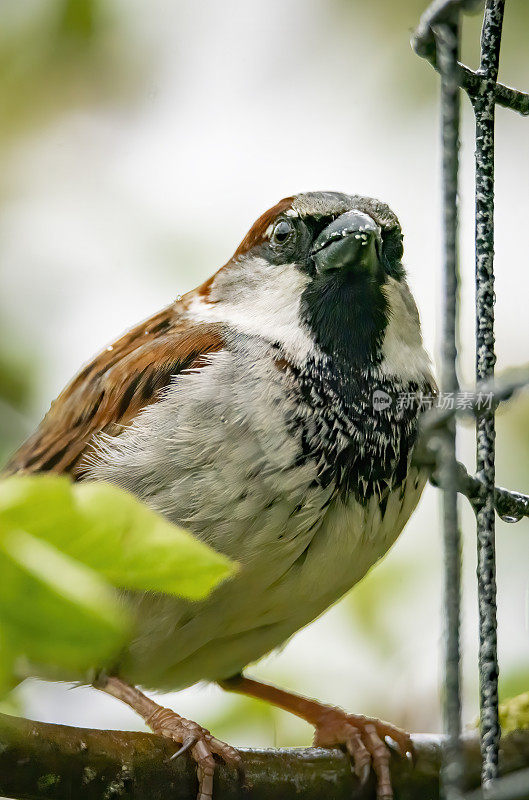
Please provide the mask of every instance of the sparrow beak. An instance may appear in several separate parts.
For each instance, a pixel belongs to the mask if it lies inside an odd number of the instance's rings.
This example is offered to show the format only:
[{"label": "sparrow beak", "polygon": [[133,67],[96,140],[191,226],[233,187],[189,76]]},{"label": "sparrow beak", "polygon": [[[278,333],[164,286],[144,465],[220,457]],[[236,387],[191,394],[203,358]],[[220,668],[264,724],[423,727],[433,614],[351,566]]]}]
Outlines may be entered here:
[{"label": "sparrow beak", "polygon": [[321,232],[314,243],[311,254],[318,273],[326,273],[346,269],[367,271],[373,274],[381,267],[378,255],[381,242],[381,232],[380,228],[369,215],[357,210],[353,210],[343,214],[334,220]]}]

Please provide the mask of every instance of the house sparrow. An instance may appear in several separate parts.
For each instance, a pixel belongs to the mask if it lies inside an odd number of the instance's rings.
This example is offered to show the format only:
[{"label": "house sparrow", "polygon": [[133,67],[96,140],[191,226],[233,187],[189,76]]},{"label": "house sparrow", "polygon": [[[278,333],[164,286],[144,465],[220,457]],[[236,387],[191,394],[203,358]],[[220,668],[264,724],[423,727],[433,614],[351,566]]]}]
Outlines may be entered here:
[{"label": "house sparrow", "polygon": [[11,460],[11,471],[69,473],[75,480],[107,480],[134,493],[152,508],[241,564],[240,572],[199,603],[153,593],[128,595],[137,619],[136,633],[117,665],[104,665],[95,685],[132,706],[152,728],[190,750],[198,766],[199,800],[211,800],[215,755],[238,767],[240,755],[200,726],[160,706],[136,689],[173,690],[207,679],[226,688],[268,700],[314,724],[316,745],[346,747],[362,780],[375,768],[379,798],[392,798],[386,737],[392,737],[403,753],[412,752],[409,734],[379,720],[353,715],[243,677],[241,669],[283,643],[347,592],[394,543],[417,503],[427,477],[411,464],[420,403],[397,403],[396,395],[417,396],[434,392],[434,382],[422,343],[418,313],[402,267],[402,233],[396,216],[382,201],[332,192],[310,192],[283,199],[256,221],[230,260],[207,281],[117,340],[83,369],[56,400],[39,427]]}]

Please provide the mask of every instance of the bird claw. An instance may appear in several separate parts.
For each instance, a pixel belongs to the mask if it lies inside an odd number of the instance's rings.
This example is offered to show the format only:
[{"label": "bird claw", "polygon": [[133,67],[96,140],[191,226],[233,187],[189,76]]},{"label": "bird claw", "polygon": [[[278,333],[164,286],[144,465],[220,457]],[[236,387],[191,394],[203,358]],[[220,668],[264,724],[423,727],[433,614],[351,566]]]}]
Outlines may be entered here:
[{"label": "bird claw", "polygon": [[197,775],[199,784],[197,800],[212,800],[213,794],[213,779],[216,765],[215,757],[222,759],[227,765],[236,769],[240,780],[244,783],[244,770],[241,757],[236,749],[216,738],[206,729],[194,722],[183,718],[169,709],[158,707],[155,711],[146,721],[154,732],[172,740],[182,746],[168,760],[174,760],[187,751],[191,750],[191,756],[197,765]]},{"label": "bird claw", "polygon": [[366,763],[361,769],[359,775],[357,770],[355,768],[355,771],[362,787],[366,784],[368,780],[371,773],[371,767],[370,763]]},{"label": "bird claw", "polygon": [[169,760],[174,760],[196,744],[197,742],[197,735],[192,735],[183,740],[181,747],[174,753],[170,756]]},{"label": "bird claw", "polygon": [[411,737],[404,731],[380,720],[357,715],[348,714],[338,709],[330,709],[316,727],[314,741],[315,746],[328,747],[345,747],[352,759],[355,773],[363,786],[367,782],[372,767],[377,779],[377,800],[394,800],[389,766],[390,762],[390,748],[385,739],[390,739],[395,743],[395,747],[401,756],[407,758],[414,753]]}]

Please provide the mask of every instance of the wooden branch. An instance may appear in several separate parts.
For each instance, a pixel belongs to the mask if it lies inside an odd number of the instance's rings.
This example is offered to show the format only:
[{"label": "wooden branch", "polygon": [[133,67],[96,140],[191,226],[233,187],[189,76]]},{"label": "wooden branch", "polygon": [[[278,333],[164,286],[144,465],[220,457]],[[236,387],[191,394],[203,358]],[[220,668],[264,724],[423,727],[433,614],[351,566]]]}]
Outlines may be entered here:
[{"label": "wooden branch", "polygon": [[[114,800],[124,797],[140,800],[195,800],[197,787],[194,766],[185,755],[171,762],[169,758],[178,747],[165,738],[145,733],[94,730],[42,723],[0,714],[0,795],[21,800]],[[246,772],[246,787],[241,787],[236,775],[220,764],[215,780],[215,800],[312,800],[372,800],[376,797],[373,777],[363,788],[352,774],[348,760],[340,751],[301,748],[262,751],[250,750],[242,751]],[[415,736],[417,759],[414,766],[395,755],[391,766],[396,797],[421,800],[439,797],[440,737]],[[529,730],[511,733],[502,740],[501,765],[503,775],[529,766]],[[480,763],[479,741],[473,733],[464,739],[465,780],[467,790],[479,786]]]}]

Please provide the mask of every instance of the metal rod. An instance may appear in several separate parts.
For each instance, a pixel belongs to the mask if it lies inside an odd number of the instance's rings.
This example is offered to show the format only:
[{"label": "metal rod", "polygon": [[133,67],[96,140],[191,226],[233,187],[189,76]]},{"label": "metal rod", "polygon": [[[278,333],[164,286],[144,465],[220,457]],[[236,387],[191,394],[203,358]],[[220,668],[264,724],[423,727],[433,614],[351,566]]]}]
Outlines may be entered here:
[{"label": "metal rod", "polygon": [[[471,11],[479,6],[482,0],[433,0],[421,16],[420,21],[412,37],[411,42],[413,48],[416,53],[427,60],[435,69],[439,71],[437,44],[433,29],[449,19],[456,6],[460,11]],[[494,94],[496,103],[524,115],[529,115],[529,94],[499,83],[495,83]],[[481,71],[474,72],[463,64],[458,63],[458,80],[460,87],[464,89],[472,101],[480,96],[486,88]]]},{"label": "metal rod", "polygon": [[[447,737],[442,774],[443,793],[447,800],[461,798],[462,764],[460,743],[461,725],[460,656],[461,558],[461,545],[458,504],[458,469],[456,455],[456,426],[453,418],[448,420],[441,436],[442,459],[441,466],[443,493],[443,531],[445,574],[444,592],[445,614],[444,646],[445,692],[443,712]],[[455,12],[452,20],[435,27],[441,77],[442,136],[443,158],[443,204],[444,298],[441,388],[443,392],[458,392],[457,366],[457,322],[459,285],[457,241],[458,229],[459,106],[460,94],[457,78],[457,68],[459,45],[459,14]]]},{"label": "metal rod", "polygon": [[[504,0],[487,0],[482,30],[480,72],[483,78],[483,91],[473,99],[476,122],[475,178],[476,182],[475,215],[476,322],[476,380],[477,388],[494,378],[495,355],[494,348],[494,171],[495,88],[497,79],[504,7]],[[498,714],[498,675],[495,540],[495,413],[493,407],[479,412],[476,419],[477,473],[482,483],[476,512],[478,561],[477,567],[479,619],[480,727],[483,764],[482,781],[485,788],[498,774],[498,757],[500,733]]]}]

